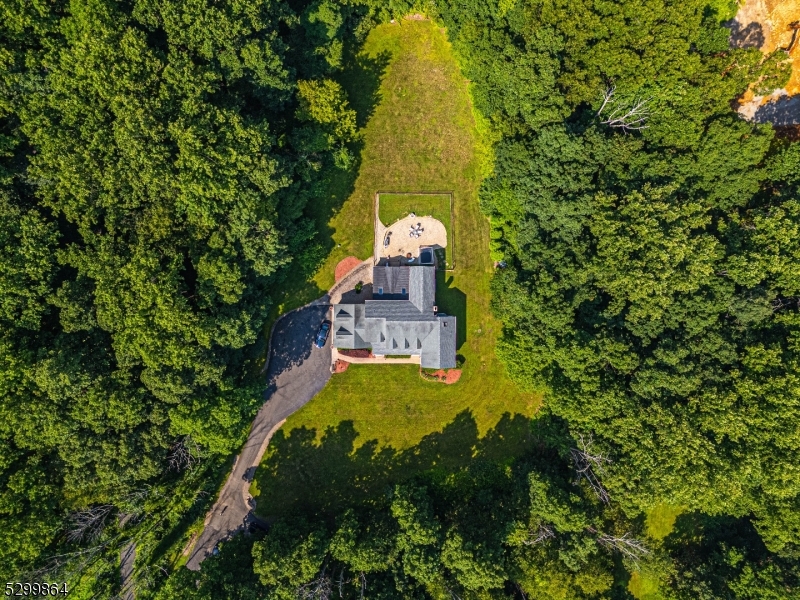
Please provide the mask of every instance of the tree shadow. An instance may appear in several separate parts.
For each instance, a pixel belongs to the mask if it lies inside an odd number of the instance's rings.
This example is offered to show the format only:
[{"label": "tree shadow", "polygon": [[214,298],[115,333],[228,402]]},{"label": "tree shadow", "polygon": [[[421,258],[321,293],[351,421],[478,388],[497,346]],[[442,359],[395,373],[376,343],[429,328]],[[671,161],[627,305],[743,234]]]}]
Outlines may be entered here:
[{"label": "tree shadow", "polygon": [[761,24],[755,21],[745,25],[743,25],[734,19],[725,23],[725,26],[729,28],[731,32],[729,40],[730,45],[735,48],[760,48],[764,44],[765,38],[764,32]]},{"label": "tree shadow", "polygon": [[782,96],[774,100],[766,103],[758,107],[752,121],[759,123],[770,123],[776,126],[781,126],[786,127],[800,124],[800,96]]},{"label": "tree shadow", "polygon": [[459,289],[452,287],[453,280],[453,276],[441,271],[437,271],[436,303],[439,311],[456,317],[457,329],[457,335],[456,348],[460,349],[466,340],[467,330],[467,303],[466,294]]},{"label": "tree shadow", "polygon": [[363,128],[367,123],[381,99],[380,86],[393,57],[389,51],[383,51],[372,57],[365,55],[354,44],[348,44],[345,50],[343,62],[345,66],[339,77],[339,82],[347,93],[351,106],[356,112],[358,128]]},{"label": "tree shadow", "polygon": [[[362,139],[358,139],[347,145],[353,162],[345,169],[329,166],[318,173],[313,169],[304,174],[291,186],[282,191],[283,197],[279,211],[284,214],[294,214],[302,206],[302,215],[313,223],[314,237],[295,250],[291,267],[280,274],[281,280],[277,282],[271,319],[276,318],[280,305],[300,306],[318,297],[327,291],[320,288],[313,282],[312,278],[335,248],[334,236],[335,230],[330,225],[331,220],[354,191],[361,164],[361,159],[364,143]],[[373,58],[358,53],[358,49],[349,43],[345,68],[337,79],[347,93],[350,105],[356,111],[358,128],[364,127],[380,101],[380,85],[392,56],[386,51]]]},{"label": "tree shadow", "polygon": [[270,443],[269,449],[256,474],[257,496],[256,513],[269,520],[288,515],[335,515],[347,507],[379,502],[386,497],[394,485],[423,474],[447,475],[466,468],[478,461],[506,462],[534,448],[529,417],[505,413],[496,426],[480,439],[474,415],[465,409],[440,431],[427,435],[414,447],[401,451],[388,446],[380,447],[377,440],[370,440],[356,448],[358,434],[352,421],[342,421],[337,426],[327,428],[319,441],[315,430],[306,428],[295,429],[287,433],[278,430]]},{"label": "tree shadow", "polygon": [[343,293],[341,298],[340,303],[351,304],[364,304],[366,300],[373,299],[373,287],[371,283],[364,284],[360,292],[357,292],[354,288]]},{"label": "tree shadow", "polygon": [[[358,53],[357,49],[351,44],[346,52],[345,67],[337,79],[347,93],[349,104],[356,112],[356,118],[359,129],[365,127],[381,100],[380,86],[391,59],[391,53],[383,52],[372,58]],[[315,220],[318,239],[325,240],[328,252],[333,246],[333,229],[327,224],[353,192],[360,167],[364,141],[359,139],[349,145],[349,149],[356,159],[348,170],[333,170],[324,179],[318,193],[305,212]]]},{"label": "tree shadow", "polygon": [[[353,45],[349,44],[346,52],[345,67],[337,79],[347,93],[349,104],[356,112],[356,118],[359,129],[365,127],[381,100],[380,86],[391,59],[391,53],[383,52],[372,58],[359,53]],[[360,139],[349,145],[349,149],[356,159],[349,169],[333,171],[324,181],[312,205],[307,207],[306,212],[315,219],[318,231],[321,237],[333,244],[332,236],[334,232],[328,225],[329,221],[347,199],[352,194],[360,167],[364,142]]]},{"label": "tree shadow", "polygon": [[313,341],[321,322],[326,318],[328,309],[326,305],[319,305],[305,308],[288,315],[276,324],[271,338],[271,352],[267,369],[267,381],[270,388],[267,392],[268,398],[274,390],[275,380],[283,373],[296,366],[300,365],[310,357],[313,350]]}]

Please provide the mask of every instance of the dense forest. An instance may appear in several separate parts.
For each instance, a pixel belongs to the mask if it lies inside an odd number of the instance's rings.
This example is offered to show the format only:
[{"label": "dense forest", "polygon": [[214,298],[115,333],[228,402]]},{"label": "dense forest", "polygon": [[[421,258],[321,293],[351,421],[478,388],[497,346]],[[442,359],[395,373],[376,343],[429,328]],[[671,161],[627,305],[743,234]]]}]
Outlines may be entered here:
[{"label": "dense forest", "polygon": [[[154,569],[141,598],[629,598],[632,577],[659,583],[658,599],[800,598],[800,478],[793,451],[800,445],[800,148],[772,128],[740,120],[730,104],[749,87],[773,90],[789,77],[782,50],[766,58],[756,49],[730,49],[724,22],[736,7],[706,0],[521,0],[351,1],[0,0],[0,437],[0,571],[10,581],[70,579],[85,597],[113,597],[118,591],[118,559],[122,540],[137,539]],[[503,265],[493,279],[494,310],[505,326],[499,354],[520,387],[545,392],[545,406],[530,424],[537,450],[510,463],[479,456],[464,470],[428,472],[335,515],[303,514],[276,522],[266,533],[234,539],[197,572],[159,570],[160,537],[214,491],[262,398],[263,332],[273,297],[290,272],[313,273],[325,251],[306,209],[333,173],[358,170],[356,114],[337,78],[346,59],[373,25],[422,11],[445,27],[493,144],[493,170],[481,188],[481,204],[492,225],[492,256]],[[645,514],[661,504],[683,508],[672,535],[644,543]]]},{"label": "dense forest", "polygon": [[341,59],[334,40],[342,17],[316,5],[301,16],[283,3],[232,2],[219,7],[179,1],[123,2],[2,2],[2,30],[2,229],[0,233],[0,336],[2,468],[0,570],[10,582],[24,575],[84,565],[87,545],[91,556],[113,551],[120,524],[148,515],[149,526],[183,509],[170,503],[182,469],[201,454],[225,457],[241,443],[262,396],[257,361],[271,294],[289,267],[303,270],[315,266],[314,228],[302,211],[327,170],[347,167],[354,158],[346,146],[355,132],[353,114],[339,85],[324,76]]}]

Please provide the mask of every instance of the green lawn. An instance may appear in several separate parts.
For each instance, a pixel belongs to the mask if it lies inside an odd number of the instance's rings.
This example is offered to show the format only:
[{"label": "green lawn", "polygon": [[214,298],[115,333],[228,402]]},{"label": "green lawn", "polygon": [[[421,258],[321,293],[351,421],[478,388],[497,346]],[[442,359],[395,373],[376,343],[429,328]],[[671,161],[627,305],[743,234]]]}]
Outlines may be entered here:
[{"label": "green lawn", "polygon": [[[257,513],[266,517],[303,511],[335,510],[339,505],[383,494],[387,485],[421,471],[452,470],[464,465],[477,455],[503,461],[521,452],[529,442],[529,417],[539,408],[540,397],[519,391],[495,356],[495,347],[502,325],[490,314],[490,284],[493,268],[489,253],[489,226],[478,206],[478,190],[487,162],[487,149],[473,115],[466,80],[461,76],[444,32],[430,21],[405,20],[373,29],[343,82],[364,123],[360,168],[350,196],[326,224],[334,242],[332,251],[315,281],[321,290],[332,283],[334,264],[349,254],[364,258],[371,254],[374,193],[380,190],[452,190],[454,199],[454,232],[459,259],[454,272],[438,272],[437,303],[442,311],[458,317],[458,351],[464,360],[462,380],[451,386],[423,380],[413,365],[354,365],[343,374],[335,375],[319,395],[289,420],[273,439],[258,471],[252,492],[258,498]],[[374,95],[381,101],[374,108],[358,94],[371,87],[358,79],[375,75],[374,65],[380,65],[380,84]]]},{"label": "green lawn", "polygon": [[438,220],[444,225],[447,236],[447,245],[445,249],[445,259],[449,269],[454,265],[454,244],[451,207],[451,194],[390,194],[380,193],[379,198],[379,220],[387,227],[400,219],[404,218],[413,213],[419,216],[430,216]]}]

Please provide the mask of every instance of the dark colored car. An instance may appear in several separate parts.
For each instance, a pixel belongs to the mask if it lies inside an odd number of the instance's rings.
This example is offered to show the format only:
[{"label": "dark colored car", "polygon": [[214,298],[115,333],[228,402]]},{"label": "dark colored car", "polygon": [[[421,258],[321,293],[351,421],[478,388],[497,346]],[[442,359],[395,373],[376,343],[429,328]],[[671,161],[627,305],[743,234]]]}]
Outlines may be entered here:
[{"label": "dark colored car", "polygon": [[327,320],[322,322],[317,333],[315,337],[314,343],[316,347],[320,348],[324,348],[331,327],[331,323]]}]

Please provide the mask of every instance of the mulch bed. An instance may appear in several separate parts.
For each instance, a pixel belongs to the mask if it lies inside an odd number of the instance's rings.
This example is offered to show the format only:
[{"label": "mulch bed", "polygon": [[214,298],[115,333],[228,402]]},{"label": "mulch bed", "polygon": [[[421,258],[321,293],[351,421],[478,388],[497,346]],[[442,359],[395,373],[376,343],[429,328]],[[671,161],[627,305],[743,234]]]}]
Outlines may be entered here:
[{"label": "mulch bed", "polygon": [[363,349],[338,349],[338,353],[342,355],[354,358],[373,358],[373,354],[369,350]]},{"label": "mulch bed", "polygon": [[356,257],[350,256],[340,261],[335,268],[335,281],[337,282],[344,278],[349,272],[362,263],[362,261]]},{"label": "mulch bed", "polygon": [[350,363],[339,359],[335,363],[334,370],[334,374],[342,373],[348,369]]},{"label": "mulch bed", "polygon": [[448,384],[455,384],[460,378],[462,373],[462,369],[452,369],[446,370],[440,369],[432,373],[425,373],[421,371],[424,379],[433,380]]}]

